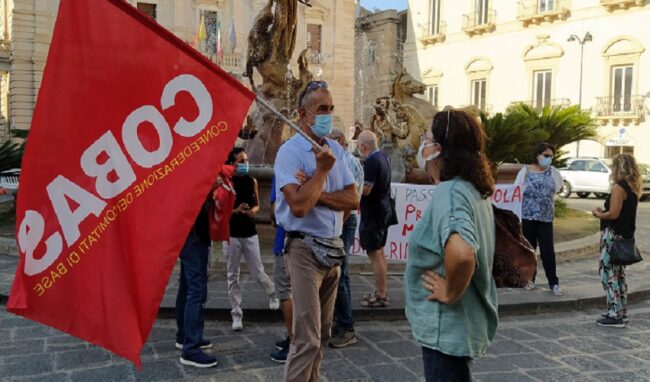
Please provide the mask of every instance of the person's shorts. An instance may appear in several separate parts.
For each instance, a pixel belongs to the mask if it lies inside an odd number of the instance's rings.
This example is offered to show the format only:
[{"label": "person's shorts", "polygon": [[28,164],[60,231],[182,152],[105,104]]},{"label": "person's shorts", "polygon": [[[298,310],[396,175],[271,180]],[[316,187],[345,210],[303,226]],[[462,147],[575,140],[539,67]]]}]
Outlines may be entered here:
[{"label": "person's shorts", "polygon": [[361,248],[366,251],[372,251],[382,249],[386,244],[389,225],[388,224],[388,215],[382,215],[364,216],[362,213],[359,229],[359,235]]},{"label": "person's shorts", "polygon": [[274,256],[273,273],[274,282],[275,288],[275,294],[277,298],[281,301],[291,299],[291,284],[289,274],[285,264],[285,257],[283,254]]}]

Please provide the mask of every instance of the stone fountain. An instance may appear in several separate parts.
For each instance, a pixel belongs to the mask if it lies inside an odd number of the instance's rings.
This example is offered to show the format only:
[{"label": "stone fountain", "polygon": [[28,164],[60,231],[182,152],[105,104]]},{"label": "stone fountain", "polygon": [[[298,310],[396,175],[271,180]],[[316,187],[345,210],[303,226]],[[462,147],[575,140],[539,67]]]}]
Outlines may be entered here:
[{"label": "stone fountain", "polygon": [[424,172],[417,167],[416,156],[420,143],[420,136],[425,133],[429,128],[437,110],[432,104],[415,96],[415,94],[423,94],[426,88],[424,84],[416,80],[405,71],[401,71],[394,79],[390,96],[377,97],[374,109],[374,114],[369,127],[378,137],[380,148],[391,157],[393,173],[391,178],[396,182],[421,183],[429,182]]}]

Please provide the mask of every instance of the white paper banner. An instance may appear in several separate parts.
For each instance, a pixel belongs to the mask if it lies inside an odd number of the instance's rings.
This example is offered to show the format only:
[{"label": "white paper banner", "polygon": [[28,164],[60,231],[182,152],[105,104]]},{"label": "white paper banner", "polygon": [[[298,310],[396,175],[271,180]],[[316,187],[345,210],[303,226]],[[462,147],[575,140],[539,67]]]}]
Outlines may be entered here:
[{"label": "white paper banner", "polygon": [[[399,223],[389,228],[386,247],[384,251],[387,259],[391,260],[406,261],[408,248],[408,238],[416,222],[420,220],[431,200],[435,186],[393,183],[391,192],[396,201],[396,209]],[[522,199],[522,190],[519,185],[507,184],[498,184],[492,197],[493,204],[500,208],[510,210],[521,217]],[[360,246],[358,227],[351,251],[352,255],[367,256]]]}]

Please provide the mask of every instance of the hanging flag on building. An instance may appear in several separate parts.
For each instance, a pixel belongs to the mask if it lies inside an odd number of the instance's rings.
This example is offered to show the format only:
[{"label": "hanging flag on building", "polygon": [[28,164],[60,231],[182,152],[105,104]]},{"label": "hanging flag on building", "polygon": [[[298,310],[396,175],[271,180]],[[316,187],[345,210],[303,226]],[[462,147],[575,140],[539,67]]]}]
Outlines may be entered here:
[{"label": "hanging flag on building", "polygon": [[231,51],[231,53],[234,53],[236,46],[236,42],[237,37],[236,36],[235,23],[234,16],[231,21],[231,23],[229,31],[229,39]]},{"label": "hanging flag on building", "polygon": [[153,325],[169,278],[185,239],[237,135],[255,95],[184,42],[122,0],[61,0],[58,15],[23,161],[17,211],[17,242],[21,256],[7,306],[8,311],[53,327],[103,347],[140,365],[140,353]]},{"label": "hanging flag on building", "polygon": [[218,62],[220,65],[222,64],[223,56],[222,42],[221,25],[221,21],[222,20],[218,19],[217,24],[217,37],[216,41],[217,47],[217,52]]},{"label": "hanging flag on building", "polygon": [[206,34],[205,21],[204,16],[202,11],[200,14],[199,23],[197,31],[195,35],[194,48],[198,50],[199,48],[200,50],[200,43],[206,39]]}]

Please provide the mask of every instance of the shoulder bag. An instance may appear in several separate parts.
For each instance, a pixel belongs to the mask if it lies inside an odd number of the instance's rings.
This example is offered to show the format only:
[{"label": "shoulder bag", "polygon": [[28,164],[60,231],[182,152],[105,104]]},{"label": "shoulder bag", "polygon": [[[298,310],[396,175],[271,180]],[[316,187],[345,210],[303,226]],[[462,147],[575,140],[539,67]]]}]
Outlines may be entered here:
[{"label": "shoulder bag", "polygon": [[621,238],[619,239],[614,239],[609,251],[611,264],[624,266],[637,263],[643,260],[640,253],[639,249],[636,247],[634,238],[628,239]]}]

